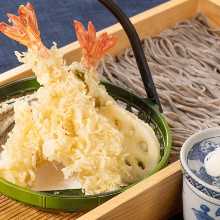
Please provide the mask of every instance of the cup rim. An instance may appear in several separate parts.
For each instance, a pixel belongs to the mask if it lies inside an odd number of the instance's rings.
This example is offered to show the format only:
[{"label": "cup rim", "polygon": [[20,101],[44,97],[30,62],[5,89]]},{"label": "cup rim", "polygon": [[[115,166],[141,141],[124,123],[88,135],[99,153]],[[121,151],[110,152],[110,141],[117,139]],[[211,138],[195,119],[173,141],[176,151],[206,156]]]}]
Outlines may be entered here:
[{"label": "cup rim", "polygon": [[206,138],[211,138],[213,133],[218,132],[220,137],[220,126],[218,127],[208,128],[195,133],[186,140],[183,145],[180,152],[180,160],[183,170],[184,170],[195,180],[202,185],[210,189],[219,193],[220,193],[220,188],[216,186],[214,186],[205,182],[194,174],[188,166],[186,157],[189,151],[195,143],[196,143],[203,140],[201,137],[202,135],[206,135]]}]

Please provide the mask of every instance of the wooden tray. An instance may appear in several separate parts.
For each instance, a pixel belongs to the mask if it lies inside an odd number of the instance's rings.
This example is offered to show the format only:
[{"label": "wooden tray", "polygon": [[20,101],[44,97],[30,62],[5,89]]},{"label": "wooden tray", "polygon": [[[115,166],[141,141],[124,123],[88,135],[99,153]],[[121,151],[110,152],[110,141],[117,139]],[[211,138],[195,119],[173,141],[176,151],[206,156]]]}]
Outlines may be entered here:
[{"label": "wooden tray", "polygon": [[[152,220],[167,219],[181,210],[181,193],[182,179],[180,163],[177,161],[154,175],[142,181],[128,190],[96,208],[86,214],[79,213],[69,214],[57,214],[46,213],[35,209],[12,201],[2,196],[0,198],[0,219],[75,219],[81,215],[83,215],[77,219],[82,220],[104,219],[109,220],[126,219],[139,220],[143,219]],[[193,17],[197,12],[201,12],[210,19],[210,24],[216,27],[220,27],[220,0],[171,0],[171,1],[144,12],[133,17],[131,19],[142,39],[148,36],[152,36],[158,34],[165,29],[173,26],[178,22]],[[127,38],[120,25],[116,24],[101,31],[105,31],[116,36],[120,42],[111,52],[113,55],[118,54],[130,46]],[[31,71],[26,65],[22,65],[0,75],[0,85],[32,75]],[[80,51],[79,44],[76,41],[60,49],[64,55],[67,63],[80,58]]]}]

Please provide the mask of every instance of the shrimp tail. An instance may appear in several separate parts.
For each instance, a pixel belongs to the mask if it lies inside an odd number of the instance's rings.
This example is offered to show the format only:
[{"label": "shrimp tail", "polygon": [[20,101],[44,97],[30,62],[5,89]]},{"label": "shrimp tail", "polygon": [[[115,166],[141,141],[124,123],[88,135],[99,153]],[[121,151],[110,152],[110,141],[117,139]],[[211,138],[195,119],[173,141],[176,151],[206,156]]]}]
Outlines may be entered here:
[{"label": "shrimp tail", "polygon": [[102,33],[98,38],[96,35],[96,30],[92,22],[90,21],[88,22],[88,26],[86,31],[85,28],[82,23],[76,20],[74,20],[73,25],[74,26],[77,38],[82,49],[83,57],[82,56],[82,61],[85,66],[90,69],[91,67],[95,68],[100,60],[106,53],[107,51],[115,45],[117,41],[115,37],[107,34],[108,33]]},{"label": "shrimp tail", "polygon": [[40,51],[41,54],[46,56],[48,54],[48,50],[43,44],[41,40],[40,33],[38,26],[36,15],[33,6],[29,3],[28,2],[25,6],[23,5],[19,6],[18,11],[18,16],[8,13],[7,15],[9,19],[9,23],[12,25],[7,24],[4,22],[0,22],[0,31],[8,37],[26,46],[27,47],[36,51]]}]

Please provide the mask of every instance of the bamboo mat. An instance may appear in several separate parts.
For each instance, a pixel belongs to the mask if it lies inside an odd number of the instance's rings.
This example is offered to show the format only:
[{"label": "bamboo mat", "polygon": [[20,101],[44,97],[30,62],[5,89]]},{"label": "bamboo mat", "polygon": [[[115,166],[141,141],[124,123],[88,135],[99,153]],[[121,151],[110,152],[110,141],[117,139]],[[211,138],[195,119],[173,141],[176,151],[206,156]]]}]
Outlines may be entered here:
[{"label": "bamboo mat", "polygon": [[45,212],[35,208],[28,206],[12,200],[0,194],[0,220],[50,220],[74,220],[78,218],[80,216],[84,214],[82,213],[53,213]]}]

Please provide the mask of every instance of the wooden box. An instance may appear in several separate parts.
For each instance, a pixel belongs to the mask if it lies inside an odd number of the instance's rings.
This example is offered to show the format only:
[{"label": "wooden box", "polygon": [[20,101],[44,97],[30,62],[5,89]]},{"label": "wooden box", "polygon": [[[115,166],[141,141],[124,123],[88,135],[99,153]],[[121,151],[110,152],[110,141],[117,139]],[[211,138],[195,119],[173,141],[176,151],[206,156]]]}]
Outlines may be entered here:
[{"label": "wooden box", "polygon": [[[181,193],[182,179],[180,162],[178,161],[171,164],[159,172],[148,178],[142,181],[133,187],[80,217],[79,220],[105,219],[108,220],[127,219],[136,219],[140,220],[143,219],[152,220],[167,219],[181,210]],[[220,0],[173,0],[139,14],[131,18],[131,20],[135,26],[139,34],[142,39],[146,37],[155,35],[167,28],[174,26],[178,22],[193,17],[197,12],[201,12],[210,19],[210,24],[216,27],[220,26]],[[116,36],[120,42],[111,52],[114,55],[119,53],[124,49],[130,46],[127,38],[120,25],[116,24],[101,31],[102,33],[104,31]],[[22,65],[0,75],[0,85],[25,77],[30,76],[32,73],[28,67],[24,65]],[[74,42],[60,49],[68,63],[69,62],[80,58],[80,50],[78,42]]]}]

